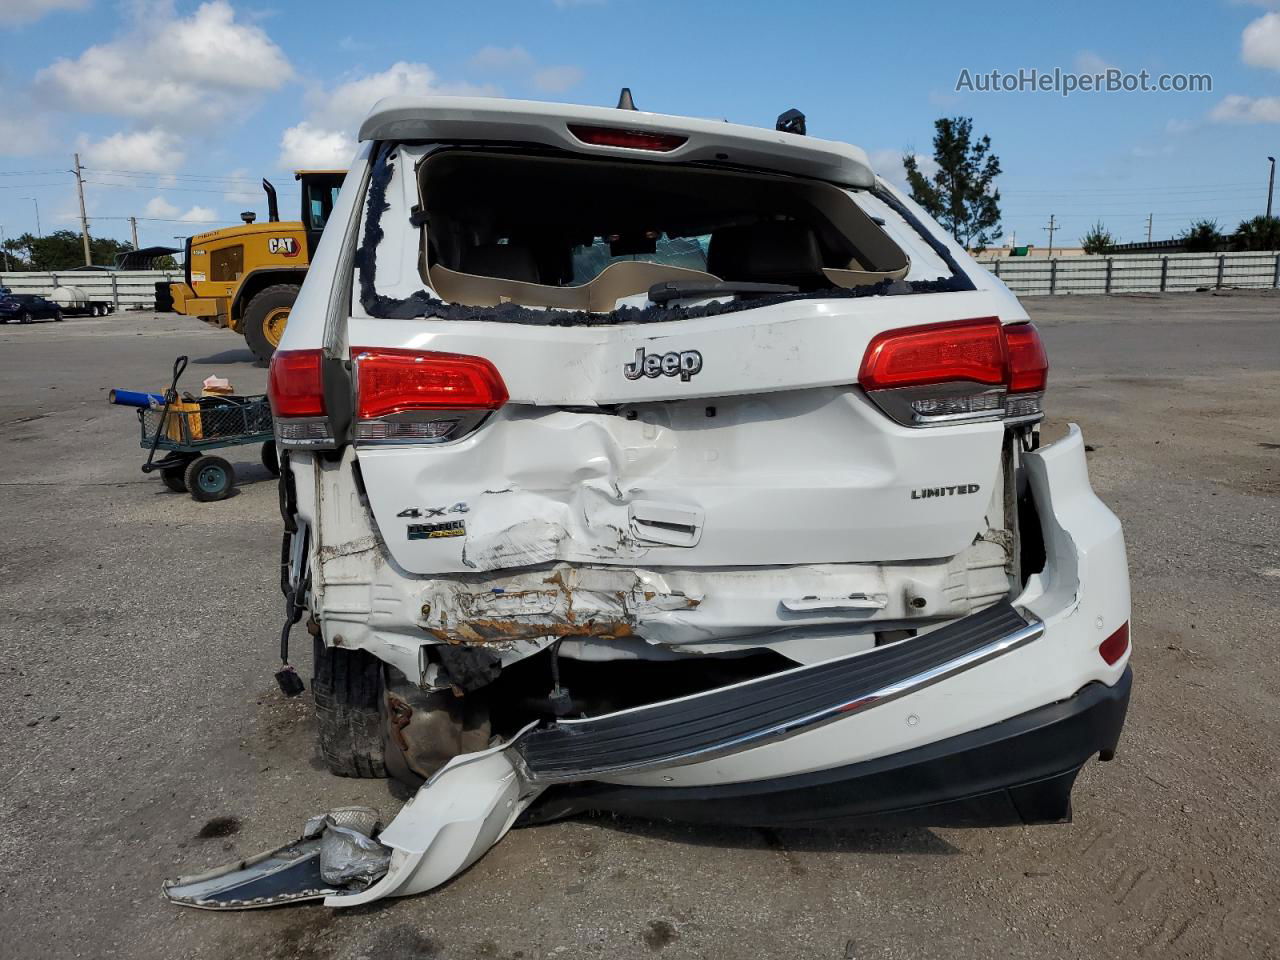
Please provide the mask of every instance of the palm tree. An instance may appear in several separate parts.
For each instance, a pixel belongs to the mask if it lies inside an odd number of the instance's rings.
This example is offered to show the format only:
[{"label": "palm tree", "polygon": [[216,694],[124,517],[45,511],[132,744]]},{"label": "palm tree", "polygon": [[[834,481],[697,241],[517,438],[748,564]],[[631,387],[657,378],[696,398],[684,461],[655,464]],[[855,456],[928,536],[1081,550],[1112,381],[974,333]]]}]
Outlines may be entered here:
[{"label": "palm tree", "polygon": [[1269,251],[1280,250],[1280,217],[1260,215],[1240,223],[1232,239],[1233,250],[1241,251]]},{"label": "palm tree", "polygon": [[1225,239],[1220,230],[1216,220],[1204,219],[1194,222],[1178,236],[1187,252],[1215,252],[1222,248]]}]

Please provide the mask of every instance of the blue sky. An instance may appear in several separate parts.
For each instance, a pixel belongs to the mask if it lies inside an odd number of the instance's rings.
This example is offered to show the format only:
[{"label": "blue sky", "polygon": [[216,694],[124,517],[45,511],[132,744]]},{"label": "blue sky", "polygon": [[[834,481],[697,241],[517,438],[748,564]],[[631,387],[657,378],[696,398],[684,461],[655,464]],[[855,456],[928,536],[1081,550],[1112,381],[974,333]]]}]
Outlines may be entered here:
[{"label": "blue sky", "polygon": [[[286,212],[296,206],[289,169],[296,163],[325,164],[346,155],[360,116],[377,96],[392,92],[478,93],[612,105],[621,86],[632,86],[639,108],[771,126],[777,113],[796,105],[808,115],[810,134],[853,142],[869,150],[877,170],[897,180],[903,149],[929,154],[933,121],[941,115],[970,115],[1000,156],[1005,235],[1045,246],[1050,213],[1062,225],[1056,243],[1073,244],[1099,218],[1122,240],[1142,239],[1150,212],[1156,238],[1172,236],[1195,217],[1216,217],[1225,228],[1264,211],[1268,154],[1280,155],[1280,0],[1201,0],[1000,4],[809,2],[673,2],[669,0],[479,0],[443,3],[211,0],[1,0],[0,16],[0,221],[8,237],[35,228],[36,197],[44,231],[77,225],[71,154],[80,150],[94,234],[128,238],[127,216],[137,216],[143,245],[208,228],[193,222],[232,223],[241,209],[265,210],[258,179],[267,175],[280,187]],[[1132,72],[1211,74],[1210,93],[955,93],[959,73],[1024,68],[1092,72],[1109,66]]]}]

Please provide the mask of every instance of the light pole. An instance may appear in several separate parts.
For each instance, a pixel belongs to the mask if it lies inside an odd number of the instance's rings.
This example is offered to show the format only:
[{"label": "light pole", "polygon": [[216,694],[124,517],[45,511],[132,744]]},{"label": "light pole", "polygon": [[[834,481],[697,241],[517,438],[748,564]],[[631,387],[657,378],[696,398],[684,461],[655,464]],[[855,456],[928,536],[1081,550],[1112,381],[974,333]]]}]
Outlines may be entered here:
[{"label": "light pole", "polygon": [[1272,215],[1272,203],[1275,179],[1275,166],[1276,162],[1275,157],[1270,156],[1267,158],[1270,162],[1270,172],[1266,215],[1269,221]]},{"label": "light pole", "polygon": [[42,231],[41,229],[38,202],[35,197],[23,197],[19,199],[31,200],[35,206],[35,212],[37,231],[37,236],[42,238]]},{"label": "light pole", "polygon": [[0,251],[3,251],[3,258],[6,272],[9,272],[10,267],[7,249],[7,242],[5,238],[4,229],[2,224],[0,224]]}]

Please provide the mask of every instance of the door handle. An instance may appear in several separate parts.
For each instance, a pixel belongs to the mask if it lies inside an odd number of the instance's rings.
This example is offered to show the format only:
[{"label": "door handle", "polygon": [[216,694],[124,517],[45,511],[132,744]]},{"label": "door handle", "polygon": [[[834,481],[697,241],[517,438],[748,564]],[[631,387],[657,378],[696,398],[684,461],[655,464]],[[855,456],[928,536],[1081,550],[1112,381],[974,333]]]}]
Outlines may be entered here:
[{"label": "door handle", "polygon": [[704,511],[683,505],[640,500],[631,504],[629,508],[629,517],[631,532],[636,539],[646,542],[682,547],[693,547],[700,541],[704,520]]}]

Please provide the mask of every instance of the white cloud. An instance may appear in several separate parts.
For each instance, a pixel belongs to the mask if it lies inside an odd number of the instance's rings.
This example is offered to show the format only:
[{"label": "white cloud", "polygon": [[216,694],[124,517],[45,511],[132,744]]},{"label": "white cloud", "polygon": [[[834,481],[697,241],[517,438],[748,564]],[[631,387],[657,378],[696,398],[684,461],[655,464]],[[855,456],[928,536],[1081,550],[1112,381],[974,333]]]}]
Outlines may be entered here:
[{"label": "white cloud", "polygon": [[1247,124],[1267,124],[1280,123],[1280,96],[1253,98],[1241,95],[1228,95],[1209,114],[1210,120],[1220,123]]},{"label": "white cloud", "polygon": [[312,109],[308,119],[285,130],[281,137],[279,165],[287,169],[314,167],[343,169],[348,165],[355,151],[355,137],[360,123],[379,99],[395,95],[499,95],[495,87],[464,84],[442,84],[432,69],[425,64],[400,61],[381,73],[352,76],[331,90],[316,89],[307,97]]},{"label": "white cloud", "polygon": [[[904,151],[891,149],[881,149],[868,152],[873,172],[904,190],[908,188],[905,168],[903,163]],[[930,178],[938,171],[939,167],[932,157],[916,153],[914,154],[919,170],[926,178]]]},{"label": "white cloud", "polygon": [[119,132],[97,141],[90,141],[82,135],[78,140],[84,167],[105,170],[139,171],[163,173],[179,168],[186,157],[181,148],[182,139],[157,127],[149,130],[125,133]]},{"label": "white cloud", "polygon": [[1280,70],[1280,11],[1266,14],[1250,23],[1242,33],[1242,58],[1246,64],[1254,66]]},{"label": "white cloud", "polygon": [[356,144],[354,135],[343,131],[318,128],[306,120],[285,130],[282,136],[278,163],[284,169],[345,169],[355,154]]},{"label": "white cloud", "polygon": [[179,212],[179,208],[171,203],[162,196],[155,196],[148,201],[144,209],[145,216],[150,218],[169,219],[175,218]]},{"label": "white cloud", "polygon": [[575,66],[563,65],[543,68],[534,72],[532,76],[533,85],[540,91],[552,93],[558,93],[563,92],[580,83],[584,77],[584,70]]},{"label": "white cloud", "polygon": [[90,47],[74,59],[62,58],[36,73],[35,90],[49,102],[68,109],[130,117],[143,122],[197,129],[242,115],[256,96],[277,89],[293,76],[293,69],[284,53],[259,26],[238,21],[234,8],[225,0],[209,0],[188,17],[178,17],[167,0],[144,0],[136,7],[133,26],[113,40]]},{"label": "white cloud", "polygon": [[217,212],[212,208],[194,204],[191,208],[181,215],[180,220],[188,222],[212,222],[218,220]]},{"label": "white cloud", "polygon": [[28,156],[44,152],[55,147],[50,132],[47,116],[33,106],[25,92],[6,88],[0,75],[0,104],[4,105],[0,112],[0,156]]},{"label": "white cloud", "polygon": [[252,197],[256,199],[261,196],[261,189],[258,181],[249,175],[246,168],[238,168],[227,174],[229,182],[223,195],[224,200],[241,203]]},{"label": "white cloud", "polygon": [[1105,73],[1108,69],[1114,69],[1114,65],[1092,50],[1080,50],[1075,57],[1075,67],[1077,72],[1087,74]]},{"label": "white cloud", "polygon": [[58,11],[83,10],[89,5],[90,0],[5,0],[0,6],[0,25],[15,25],[33,22],[51,13]]},{"label": "white cloud", "polygon": [[219,219],[215,209],[200,205],[194,205],[181,214],[180,209],[162,196],[155,196],[148,201],[144,209],[144,216],[149,218],[185,222],[212,222]]},{"label": "white cloud", "polygon": [[532,55],[522,46],[517,45],[507,48],[486,45],[469,59],[468,64],[473,69],[495,72],[511,70],[526,70],[534,67],[535,61]]}]

